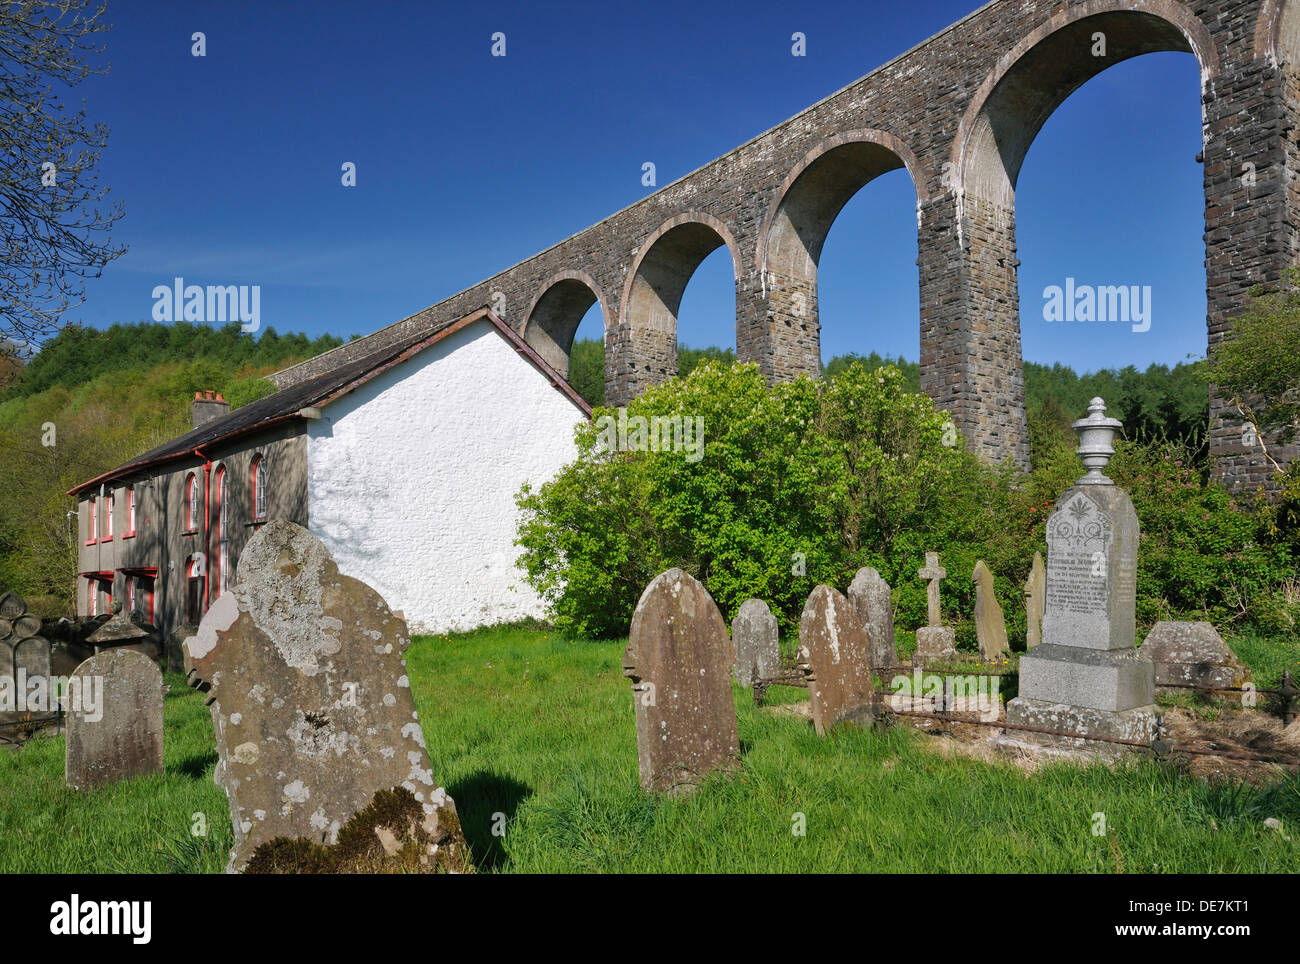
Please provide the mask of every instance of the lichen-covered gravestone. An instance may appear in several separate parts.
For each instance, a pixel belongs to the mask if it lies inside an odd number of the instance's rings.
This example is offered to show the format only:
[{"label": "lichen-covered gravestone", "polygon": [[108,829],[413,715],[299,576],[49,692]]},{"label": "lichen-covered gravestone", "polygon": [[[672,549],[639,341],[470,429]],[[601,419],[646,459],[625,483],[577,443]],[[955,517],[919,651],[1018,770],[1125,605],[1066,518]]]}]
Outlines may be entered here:
[{"label": "lichen-covered gravestone", "polygon": [[847,598],[829,586],[818,585],[809,596],[800,620],[800,645],[798,665],[808,683],[813,721],[817,733],[821,735],[840,722],[869,723],[873,718],[874,693],[869,662],[869,645],[866,632],[855,608]]},{"label": "lichen-covered gravestone", "polygon": [[165,686],[158,665],[146,655],[130,649],[112,649],[89,658],[76,668],[69,682],[69,690],[78,694],[80,706],[68,712],[66,726],[65,782],[70,789],[84,789],[104,785],[130,777],[163,771],[163,727]]},{"label": "lichen-covered gravestone", "polygon": [[732,625],[732,640],[736,654],[735,671],[736,681],[743,686],[753,686],[756,679],[773,679],[779,671],[779,637],[777,621],[764,600],[750,599],[742,603]]},{"label": "lichen-covered gravestone", "polygon": [[973,572],[973,577],[976,587],[975,619],[979,649],[984,660],[992,662],[1002,659],[1008,648],[1007,634],[1004,616],[995,594],[994,577],[984,560],[978,560]]},{"label": "lichen-covered gravestone", "polygon": [[1235,655],[1210,622],[1160,621],[1152,628],[1140,649],[1141,654],[1154,663],[1156,687],[1179,687],[1236,688],[1251,680],[1250,670]]},{"label": "lichen-covered gravestone", "polygon": [[871,667],[892,667],[897,661],[896,640],[890,586],[873,567],[864,567],[857,572],[849,588],[848,597],[855,607],[867,633],[869,643],[870,663]]},{"label": "lichen-covered gravestone", "polygon": [[738,762],[739,742],[731,683],[734,661],[733,648],[720,612],[704,585],[676,567],[660,574],[646,587],[633,614],[629,641],[623,660],[624,673],[633,683],[640,780],[643,789],[673,793],[689,791],[713,770],[734,768]]},{"label": "lichen-covered gravestone", "polygon": [[[470,870],[468,853],[453,802],[434,779],[401,654],[409,644],[406,627],[373,588],[340,572],[322,543],[306,529],[285,521],[272,521],[252,536],[239,559],[236,584],[216,600],[184,648],[191,685],[207,689],[220,758],[214,779],[228,794],[235,840],[228,869],[298,870],[309,853],[315,865],[328,864],[326,848],[347,842],[355,862],[347,869],[435,871]],[[367,814],[390,812],[401,815],[356,835],[351,820],[364,810]]]}]

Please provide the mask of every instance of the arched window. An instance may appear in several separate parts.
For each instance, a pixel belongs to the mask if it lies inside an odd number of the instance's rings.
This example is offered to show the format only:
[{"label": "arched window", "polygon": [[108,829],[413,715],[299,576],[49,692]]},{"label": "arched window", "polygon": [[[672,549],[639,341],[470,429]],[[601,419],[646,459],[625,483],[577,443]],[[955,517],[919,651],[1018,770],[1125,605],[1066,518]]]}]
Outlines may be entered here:
[{"label": "arched window", "polygon": [[229,543],[227,527],[227,473],[224,466],[218,470],[216,479],[218,516],[217,521],[218,556],[217,567],[217,595],[219,596],[227,590],[229,563]]},{"label": "arched window", "polygon": [[114,509],[115,499],[113,490],[108,490],[105,515],[105,533],[104,537],[105,541],[111,541],[114,535],[113,522]]},{"label": "arched window", "polygon": [[201,552],[195,552],[189,558],[187,569],[187,579],[185,603],[186,621],[191,624],[197,625],[203,614],[203,585],[206,577],[204,557]]},{"label": "arched window", "polygon": [[266,467],[265,458],[259,454],[254,457],[251,470],[252,488],[252,505],[253,519],[257,521],[265,519],[267,510],[266,483]]},{"label": "arched window", "polygon": [[187,476],[186,483],[186,502],[187,506],[186,521],[186,529],[192,531],[198,529],[199,512],[199,488],[196,474],[192,473]]}]

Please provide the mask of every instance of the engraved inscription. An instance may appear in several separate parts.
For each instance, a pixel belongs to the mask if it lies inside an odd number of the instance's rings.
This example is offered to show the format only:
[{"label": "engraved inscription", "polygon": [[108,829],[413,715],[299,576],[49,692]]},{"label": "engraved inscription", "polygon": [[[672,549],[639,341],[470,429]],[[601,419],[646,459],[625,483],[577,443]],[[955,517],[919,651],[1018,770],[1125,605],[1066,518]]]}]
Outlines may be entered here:
[{"label": "engraved inscription", "polygon": [[1050,517],[1047,528],[1048,551],[1046,597],[1046,611],[1056,614],[1105,614],[1107,610],[1109,557],[1113,535],[1110,521],[1098,505],[1085,495],[1079,494]]}]

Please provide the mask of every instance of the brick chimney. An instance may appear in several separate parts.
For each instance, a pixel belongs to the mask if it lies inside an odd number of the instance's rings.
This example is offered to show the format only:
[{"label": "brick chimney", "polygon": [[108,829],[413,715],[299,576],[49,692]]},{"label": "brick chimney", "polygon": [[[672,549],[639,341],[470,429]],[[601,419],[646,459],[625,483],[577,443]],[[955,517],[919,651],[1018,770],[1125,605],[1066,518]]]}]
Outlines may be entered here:
[{"label": "brick chimney", "polygon": [[226,415],[230,409],[229,402],[225,400],[221,394],[210,391],[196,393],[191,405],[193,427],[197,428],[215,419]]}]

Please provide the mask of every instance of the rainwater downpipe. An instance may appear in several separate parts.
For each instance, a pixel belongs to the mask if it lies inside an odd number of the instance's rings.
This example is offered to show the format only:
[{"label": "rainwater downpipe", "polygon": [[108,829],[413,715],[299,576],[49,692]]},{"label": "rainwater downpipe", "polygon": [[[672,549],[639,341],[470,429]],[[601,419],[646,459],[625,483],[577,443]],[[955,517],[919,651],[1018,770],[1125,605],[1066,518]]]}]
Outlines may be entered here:
[{"label": "rainwater downpipe", "polygon": [[211,465],[211,460],[201,452],[200,448],[196,447],[192,453],[203,461],[204,469],[203,515],[203,539],[202,544],[204,591],[204,614],[209,609],[210,587],[208,558],[209,540],[209,496]]}]

